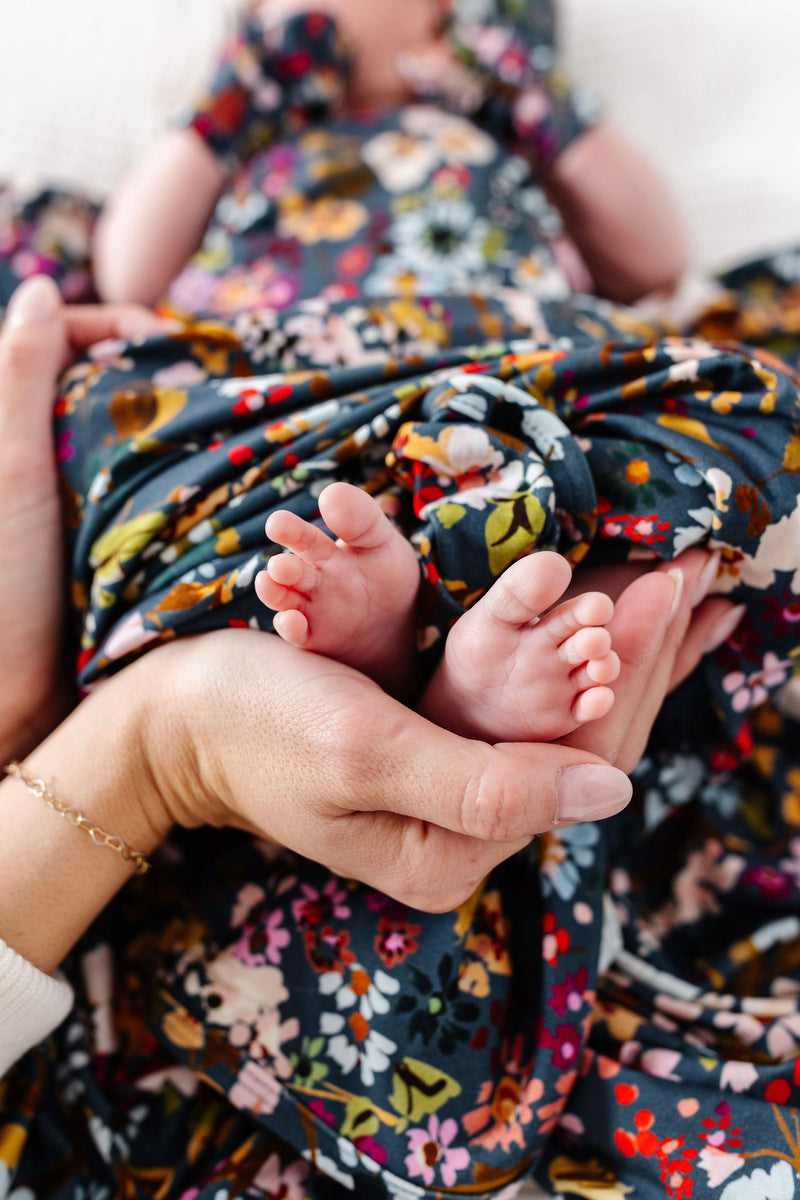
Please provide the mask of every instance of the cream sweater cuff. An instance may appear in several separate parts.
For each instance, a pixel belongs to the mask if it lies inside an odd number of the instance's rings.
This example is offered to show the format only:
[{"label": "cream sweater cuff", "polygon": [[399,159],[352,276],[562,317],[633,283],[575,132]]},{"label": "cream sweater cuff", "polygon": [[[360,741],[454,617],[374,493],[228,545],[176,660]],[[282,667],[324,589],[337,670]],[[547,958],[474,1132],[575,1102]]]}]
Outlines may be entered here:
[{"label": "cream sweater cuff", "polygon": [[42,1040],[65,1019],[73,1003],[73,991],[66,981],[43,973],[14,951],[0,938],[0,1078],[28,1049]]}]

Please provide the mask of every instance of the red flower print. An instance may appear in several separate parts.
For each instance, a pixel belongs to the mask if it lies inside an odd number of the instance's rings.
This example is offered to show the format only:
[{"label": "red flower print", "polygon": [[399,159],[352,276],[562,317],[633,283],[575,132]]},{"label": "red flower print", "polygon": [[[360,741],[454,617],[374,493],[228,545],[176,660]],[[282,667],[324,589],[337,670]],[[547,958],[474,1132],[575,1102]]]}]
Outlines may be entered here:
[{"label": "red flower print", "polygon": [[556,919],[553,913],[547,912],[544,917],[542,924],[544,933],[542,948],[543,959],[551,966],[556,966],[560,954],[565,952],[569,948],[570,942],[570,935],[567,929],[557,927]]},{"label": "red flower print", "polygon": [[737,1150],[743,1145],[740,1127],[731,1128],[732,1120],[730,1106],[727,1102],[723,1101],[716,1106],[715,1111],[718,1119],[711,1117],[705,1118],[701,1121],[704,1131],[698,1135],[701,1140],[718,1150]]},{"label": "red flower print", "polygon": [[378,932],[375,938],[375,948],[384,965],[388,968],[393,967],[405,960],[408,955],[416,952],[418,948],[417,937],[422,929],[419,925],[409,924],[403,920],[395,920],[388,917],[381,917],[378,926]]},{"label": "red flower print", "polygon": [[643,515],[624,513],[605,517],[601,524],[601,535],[607,538],[615,538],[620,537],[638,544],[649,545],[667,542],[663,532],[671,528],[671,522],[659,520],[658,514]]},{"label": "red flower print", "polygon": [[314,971],[321,974],[337,971],[344,975],[344,968],[356,961],[355,954],[349,949],[350,933],[346,930],[335,932],[329,925],[319,929],[305,929],[303,939],[307,958]]},{"label": "red flower print", "polygon": [[352,913],[346,903],[346,892],[336,880],[329,880],[321,892],[306,883],[302,885],[303,897],[292,902],[292,914],[295,921],[302,927],[316,926],[331,918],[348,919]]}]

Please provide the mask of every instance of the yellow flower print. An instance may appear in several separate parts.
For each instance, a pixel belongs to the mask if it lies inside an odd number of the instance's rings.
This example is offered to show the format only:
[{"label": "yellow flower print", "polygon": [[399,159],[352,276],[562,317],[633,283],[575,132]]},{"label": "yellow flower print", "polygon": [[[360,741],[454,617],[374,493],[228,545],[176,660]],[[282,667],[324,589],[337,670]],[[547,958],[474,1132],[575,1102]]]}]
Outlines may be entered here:
[{"label": "yellow flower print", "polygon": [[310,245],[324,240],[344,241],[354,236],[367,222],[368,214],[363,204],[351,199],[326,196],[310,201],[294,193],[282,202],[277,231],[280,236],[296,237],[303,245]]},{"label": "yellow flower print", "polygon": [[701,442],[709,445],[726,456],[731,457],[728,450],[720,444],[714,441],[704,423],[696,419],[668,413],[660,415],[657,419],[657,423],[661,426],[670,429]]},{"label": "yellow flower print", "polygon": [[23,1125],[16,1122],[10,1122],[4,1125],[2,1136],[0,1140],[0,1162],[7,1167],[16,1167],[27,1139],[27,1130]]},{"label": "yellow flower print", "polygon": [[625,477],[628,483],[639,485],[648,482],[650,478],[649,464],[644,459],[633,459],[627,466],[625,470]]},{"label": "yellow flower print", "polygon": [[578,1161],[562,1155],[554,1159],[548,1170],[549,1179],[557,1191],[580,1197],[584,1200],[622,1200],[633,1191],[633,1188],[619,1181],[611,1169],[597,1160]]},{"label": "yellow flower print", "polygon": [[402,296],[389,299],[385,306],[386,315],[399,328],[438,346],[447,345],[449,332],[446,321],[440,318],[441,309],[434,306],[423,306],[411,296]]},{"label": "yellow flower print", "polygon": [[114,392],[109,407],[109,414],[119,440],[135,439],[135,449],[142,450],[155,447],[158,443],[152,436],[157,430],[166,424],[185,407],[187,400],[186,390],[169,388],[153,389],[148,384],[136,383]]},{"label": "yellow flower print", "polygon": [[486,522],[486,534],[489,566],[493,576],[497,576],[512,562],[532,548],[545,524],[545,512],[538,497],[523,493],[492,501],[495,505]]},{"label": "yellow flower print", "polygon": [[759,412],[766,414],[773,414],[778,395],[778,375],[753,361],[751,364],[755,373],[759,378],[764,386],[765,390],[759,402]]},{"label": "yellow flower print", "polygon": [[784,819],[790,824],[796,827],[800,827],[800,768],[791,768],[786,775],[787,788],[783,793],[781,800],[781,812]]},{"label": "yellow flower print", "polygon": [[194,1051],[201,1050],[205,1044],[205,1034],[203,1026],[198,1020],[181,1008],[167,1013],[162,1022],[162,1029],[168,1040],[180,1048]]},{"label": "yellow flower print", "polygon": [[90,565],[96,569],[92,587],[93,602],[105,608],[113,602],[113,593],[108,592],[105,585],[116,583],[124,577],[125,564],[142,552],[164,526],[165,515],[161,510],[143,513],[110,529],[94,542],[91,549]]},{"label": "yellow flower print", "polygon": [[784,471],[788,473],[796,473],[800,472],[800,435],[793,433],[789,439],[785,448],[782,466]]}]

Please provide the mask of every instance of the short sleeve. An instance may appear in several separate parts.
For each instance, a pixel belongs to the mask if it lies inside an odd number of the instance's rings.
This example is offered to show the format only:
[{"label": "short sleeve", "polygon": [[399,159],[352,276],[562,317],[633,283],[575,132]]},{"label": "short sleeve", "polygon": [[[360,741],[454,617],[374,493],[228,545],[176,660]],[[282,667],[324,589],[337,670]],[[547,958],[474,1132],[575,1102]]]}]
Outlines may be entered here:
[{"label": "short sleeve", "polygon": [[559,63],[554,12],[551,0],[457,0],[450,35],[457,57],[482,77],[483,99],[475,117],[498,139],[528,157],[539,169],[549,169],[566,148],[602,117],[602,109],[596,97],[571,81]]},{"label": "short sleeve", "polygon": [[347,81],[349,55],[332,18],[324,13],[299,13],[277,24],[267,24],[256,14],[246,15],[222,52],[208,87],[185,123],[198,134],[231,173],[256,152],[275,142],[281,135],[323,115],[342,99]]}]

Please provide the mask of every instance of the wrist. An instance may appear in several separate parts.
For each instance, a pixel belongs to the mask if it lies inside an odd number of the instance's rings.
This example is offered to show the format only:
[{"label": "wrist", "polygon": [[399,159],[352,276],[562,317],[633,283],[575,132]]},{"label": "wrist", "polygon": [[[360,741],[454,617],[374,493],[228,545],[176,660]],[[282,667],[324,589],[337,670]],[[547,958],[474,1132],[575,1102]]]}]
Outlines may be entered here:
[{"label": "wrist", "polygon": [[[214,632],[161,645],[127,670],[147,666],[147,677],[142,679],[141,717],[139,728],[153,791],[149,802],[157,820],[190,829],[209,824],[216,827],[234,823],[232,810],[227,801],[226,774],[219,759],[220,735],[224,698],[220,696],[217,683],[226,671],[225,632]],[[217,659],[217,648],[222,651],[223,659]]]},{"label": "wrist", "polygon": [[59,810],[17,778],[7,777],[0,782],[0,809],[4,833],[0,843],[0,938],[44,972],[51,972],[116,892],[132,878],[137,863],[89,833],[91,827],[105,832],[148,857],[168,833],[172,820],[162,798],[149,746],[153,694],[145,690],[145,679],[131,668],[98,687],[23,763],[25,777],[43,780],[48,792],[65,808],[78,810],[87,822],[80,828],[59,816]]}]

